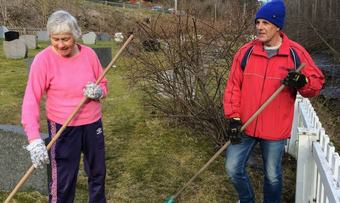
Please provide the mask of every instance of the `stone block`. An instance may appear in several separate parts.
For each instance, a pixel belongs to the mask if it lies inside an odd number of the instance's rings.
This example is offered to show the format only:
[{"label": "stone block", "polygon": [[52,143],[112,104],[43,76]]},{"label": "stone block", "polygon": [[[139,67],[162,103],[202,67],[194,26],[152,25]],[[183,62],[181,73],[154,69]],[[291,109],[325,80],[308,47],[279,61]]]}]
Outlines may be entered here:
[{"label": "stone block", "polygon": [[99,33],[97,37],[98,40],[103,41],[110,41],[112,39],[111,35],[110,35],[107,33]]},{"label": "stone block", "polygon": [[23,40],[29,49],[36,49],[38,44],[38,39],[36,35],[22,35],[18,38],[22,40]]},{"label": "stone block", "polygon": [[93,45],[91,44],[96,44],[96,40],[97,36],[94,32],[90,32],[88,33],[83,35],[82,38],[84,44]]},{"label": "stone block", "polygon": [[19,39],[16,39],[12,41],[3,41],[3,48],[6,58],[13,59],[19,59],[26,58],[27,56],[28,49],[27,46],[23,40]]},{"label": "stone block", "polygon": [[[21,127],[10,125],[0,125],[0,146],[0,172],[1,176],[0,181],[0,187],[2,191],[12,191],[18,182],[32,165],[29,152],[22,147],[28,145],[27,139]],[[45,195],[48,195],[48,178],[47,167],[41,169],[36,169],[27,181],[21,188],[20,191],[34,190],[39,192]],[[46,139],[47,134],[43,134],[42,137]]]},{"label": "stone block", "polygon": [[5,37],[4,33],[10,31],[6,28],[8,27],[2,26],[0,26],[0,38],[3,38],[1,39],[5,38]]},{"label": "stone block", "polygon": [[49,41],[50,39],[49,40],[49,36],[47,32],[48,31],[38,31],[37,34],[38,40],[41,41]]},{"label": "stone block", "polygon": [[104,68],[111,62],[112,58],[112,48],[110,47],[102,47],[98,48],[92,48],[96,53],[98,57],[103,68]]}]

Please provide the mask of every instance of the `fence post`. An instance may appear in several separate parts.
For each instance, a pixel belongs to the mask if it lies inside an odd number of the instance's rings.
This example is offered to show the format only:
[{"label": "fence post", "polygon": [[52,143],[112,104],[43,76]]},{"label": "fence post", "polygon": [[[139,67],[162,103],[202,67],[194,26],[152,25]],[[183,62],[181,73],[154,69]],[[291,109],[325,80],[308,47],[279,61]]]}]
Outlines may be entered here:
[{"label": "fence post", "polygon": [[294,112],[293,122],[292,124],[291,137],[288,141],[286,148],[286,152],[288,153],[296,159],[297,159],[297,153],[298,149],[297,145],[298,139],[298,127],[300,127],[300,117],[301,115],[299,110],[299,106],[303,99],[304,98],[300,95],[297,95],[297,97],[295,101]]},{"label": "fence post", "polygon": [[314,129],[298,128],[298,138],[297,167],[296,188],[295,203],[304,203],[313,202],[313,197],[315,186],[314,178],[317,174],[315,172],[316,165],[314,161],[312,152],[313,146],[313,142],[316,141],[318,137],[316,132],[312,131]]}]

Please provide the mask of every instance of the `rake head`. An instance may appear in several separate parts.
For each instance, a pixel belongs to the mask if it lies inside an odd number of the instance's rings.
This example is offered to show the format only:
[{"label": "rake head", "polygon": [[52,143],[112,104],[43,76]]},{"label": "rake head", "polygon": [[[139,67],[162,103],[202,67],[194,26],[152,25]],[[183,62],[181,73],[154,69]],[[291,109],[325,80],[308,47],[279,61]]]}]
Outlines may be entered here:
[{"label": "rake head", "polygon": [[167,198],[164,200],[164,203],[175,203],[175,199],[174,196],[171,196]]}]

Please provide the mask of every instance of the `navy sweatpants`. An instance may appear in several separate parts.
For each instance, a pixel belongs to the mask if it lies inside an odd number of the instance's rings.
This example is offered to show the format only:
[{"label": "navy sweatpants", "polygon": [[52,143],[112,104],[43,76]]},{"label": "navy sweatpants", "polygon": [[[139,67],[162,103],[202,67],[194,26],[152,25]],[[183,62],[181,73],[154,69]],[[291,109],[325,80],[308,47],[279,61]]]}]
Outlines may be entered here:
[{"label": "navy sweatpants", "polygon": [[[105,193],[105,177],[106,171],[105,160],[104,137],[101,119],[90,124],[79,126],[70,126],[66,128],[51,149],[49,153],[51,162],[50,169],[51,177],[49,183],[49,203],[71,203],[74,201],[77,178],[81,153],[83,152],[84,165],[85,171],[88,177],[88,183],[89,203],[101,203],[106,202]],[[48,121],[49,134],[50,138],[54,136],[61,127],[62,125],[52,121]]]}]

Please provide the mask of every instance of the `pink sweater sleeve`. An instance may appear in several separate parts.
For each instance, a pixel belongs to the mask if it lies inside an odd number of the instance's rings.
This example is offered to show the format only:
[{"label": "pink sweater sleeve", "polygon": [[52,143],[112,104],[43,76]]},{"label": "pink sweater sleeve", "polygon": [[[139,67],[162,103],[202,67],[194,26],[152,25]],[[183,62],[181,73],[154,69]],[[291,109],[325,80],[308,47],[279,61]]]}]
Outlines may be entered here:
[{"label": "pink sweater sleeve", "polygon": [[44,93],[47,88],[47,74],[45,66],[43,60],[39,59],[39,55],[37,55],[32,63],[27,84],[23,101],[22,110],[22,116],[21,121],[29,141],[35,139],[40,138],[40,122],[39,124],[40,116],[40,105],[41,99]]}]

